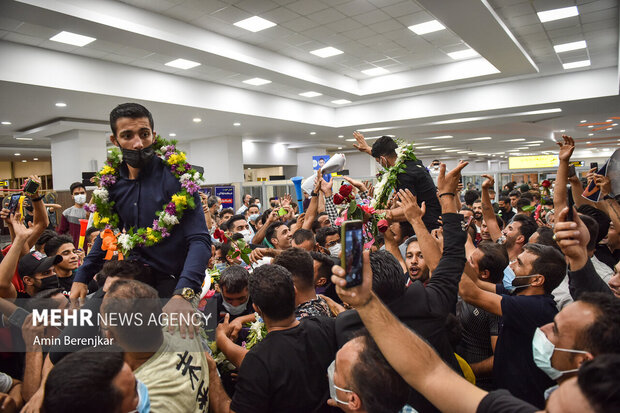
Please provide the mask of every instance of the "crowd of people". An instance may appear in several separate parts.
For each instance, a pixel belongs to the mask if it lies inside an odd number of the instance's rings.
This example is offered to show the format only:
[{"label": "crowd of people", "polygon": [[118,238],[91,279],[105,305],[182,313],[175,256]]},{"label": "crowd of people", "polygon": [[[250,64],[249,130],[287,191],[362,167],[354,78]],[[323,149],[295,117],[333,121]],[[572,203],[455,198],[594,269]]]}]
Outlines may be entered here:
[{"label": "crowd of people", "polygon": [[[610,178],[591,172],[583,179],[568,172],[575,141],[565,135],[559,143],[559,165],[555,182],[510,183],[496,192],[493,176],[483,174],[481,188],[463,187],[459,180],[466,161],[449,171],[436,160],[427,168],[417,159],[404,162],[387,209],[377,212],[389,222],[382,232],[365,234],[362,284],[349,287],[342,266],[342,227],[350,207],[338,201],[339,188],[318,171],[314,187],[299,206],[290,195],[270,198],[268,206],[246,193],[238,210],[222,208],[220,198],[194,191],[151,149],[156,135],[152,115],[140,104],[122,104],[110,113],[111,139],[123,158],[105,195],[117,219],[89,227],[81,249],[79,220],[104,211],[91,212],[83,184],[70,186],[75,204],[64,211],[57,227],[52,226],[40,194],[31,194],[32,222],[26,225],[20,212],[4,208],[0,214],[12,237],[0,263],[0,348],[0,411],[29,412],[336,412],[611,412],[620,410],[620,235],[620,205],[612,192]],[[396,141],[386,135],[370,146],[357,132],[355,147],[389,170],[398,162]],[[160,207],[182,194],[195,202],[174,219],[169,234],[157,226]],[[360,205],[374,197],[373,184],[345,177],[343,184]],[[112,222],[129,233],[144,227],[145,244],[127,248]],[[598,203],[582,197],[584,182],[596,184],[602,195]],[[98,323],[76,323],[77,314],[91,314]]]}]

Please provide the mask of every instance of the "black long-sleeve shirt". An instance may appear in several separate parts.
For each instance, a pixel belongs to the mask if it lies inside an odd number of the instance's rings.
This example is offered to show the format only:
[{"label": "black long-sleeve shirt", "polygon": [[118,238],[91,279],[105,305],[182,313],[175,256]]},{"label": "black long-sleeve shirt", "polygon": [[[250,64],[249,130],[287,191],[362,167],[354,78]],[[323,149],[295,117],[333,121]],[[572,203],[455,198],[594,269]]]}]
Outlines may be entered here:
[{"label": "black long-sleeve shirt", "polygon": [[437,197],[437,189],[430,174],[420,160],[410,160],[405,162],[405,172],[397,176],[398,182],[396,190],[404,189],[408,189],[417,197],[417,201],[420,207],[424,201],[426,206],[426,211],[422,219],[425,225],[429,231],[439,227],[438,220],[441,213],[441,207]]},{"label": "black long-sleeve shirt", "polygon": [[587,292],[599,292],[613,294],[613,293],[606,283],[600,277],[596,271],[590,259],[588,258],[587,263],[580,269],[568,272],[569,282],[569,291],[573,300],[578,300],[581,294]]}]

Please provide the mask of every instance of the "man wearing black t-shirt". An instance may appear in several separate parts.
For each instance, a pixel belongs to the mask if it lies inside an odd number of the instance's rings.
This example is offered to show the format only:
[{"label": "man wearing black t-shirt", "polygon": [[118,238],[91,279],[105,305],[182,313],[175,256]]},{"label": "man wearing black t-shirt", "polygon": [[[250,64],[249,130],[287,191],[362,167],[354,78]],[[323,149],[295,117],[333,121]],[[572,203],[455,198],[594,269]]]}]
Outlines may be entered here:
[{"label": "man wearing black t-shirt", "polygon": [[216,374],[210,374],[210,392],[214,410],[218,412],[233,411],[237,413],[283,412],[329,412],[330,408],[326,403],[329,397],[329,390],[326,370],[334,359],[336,351],[333,320],[310,317],[298,321],[295,317],[295,291],[290,272],[280,265],[267,265],[256,268],[249,279],[249,290],[256,310],[263,319],[268,332],[267,336],[246,354],[240,367],[236,390],[232,400],[226,395]]},{"label": "man wearing black t-shirt", "polygon": [[[441,208],[436,193],[437,189],[430,174],[420,160],[409,160],[404,163],[405,171],[397,176],[397,180],[396,191],[408,189],[416,197],[419,205],[426,204],[426,212],[423,218],[424,223],[429,231],[438,227],[439,225],[437,221],[441,212]],[[362,134],[358,132],[354,132],[354,136],[357,141],[354,145],[359,151],[367,153],[373,157],[384,168],[388,168],[394,166],[397,161],[396,149],[398,148],[398,144],[389,136],[383,136],[373,143],[372,148],[367,144]],[[391,221],[406,221],[402,208],[397,208],[387,211],[387,219]]]},{"label": "man wearing black t-shirt", "polygon": [[511,285],[516,288],[516,295],[510,295],[501,284],[495,285],[489,283],[485,286],[496,291],[487,291],[480,288],[481,283],[476,277],[462,276],[459,293],[466,302],[502,317],[502,322],[494,355],[493,376],[497,388],[509,390],[513,395],[542,409],[545,405],[544,392],[555,383],[534,363],[532,348],[532,339],[537,328],[553,321],[557,308],[551,292],[560,284],[566,273],[566,263],[564,257],[555,248],[536,244],[526,244],[524,250],[510,266],[516,275]]}]

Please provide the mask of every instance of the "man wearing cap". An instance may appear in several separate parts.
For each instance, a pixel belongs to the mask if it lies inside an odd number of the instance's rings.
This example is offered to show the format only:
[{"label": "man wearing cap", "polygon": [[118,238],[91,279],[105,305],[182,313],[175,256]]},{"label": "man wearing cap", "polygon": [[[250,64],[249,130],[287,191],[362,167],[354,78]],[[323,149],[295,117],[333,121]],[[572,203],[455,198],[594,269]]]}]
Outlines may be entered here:
[{"label": "man wearing cap", "polygon": [[20,259],[18,265],[18,272],[23,281],[26,295],[18,298],[28,298],[33,296],[43,290],[58,288],[59,284],[58,278],[53,266],[62,261],[62,257],[58,255],[49,257],[37,251],[29,253]]}]

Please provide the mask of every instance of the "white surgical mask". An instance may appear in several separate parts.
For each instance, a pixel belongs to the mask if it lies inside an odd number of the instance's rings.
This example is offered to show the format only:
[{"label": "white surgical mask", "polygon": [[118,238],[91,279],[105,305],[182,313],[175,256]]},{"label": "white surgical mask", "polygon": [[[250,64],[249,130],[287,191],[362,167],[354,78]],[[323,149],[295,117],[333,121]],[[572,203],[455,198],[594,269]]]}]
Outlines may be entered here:
[{"label": "white surgical mask", "polygon": [[73,196],[74,198],[75,203],[79,205],[82,205],[86,203],[86,194],[77,194]]},{"label": "white surgical mask", "polygon": [[562,371],[555,369],[551,364],[551,359],[554,351],[562,351],[566,352],[587,354],[586,351],[567,349],[559,348],[555,348],[555,345],[549,340],[541,329],[537,327],[532,342],[533,357],[536,365],[549,376],[552,380],[556,380],[565,374],[579,371],[578,369],[574,369]]},{"label": "white surgical mask", "polygon": [[339,258],[341,251],[341,244],[339,243],[337,243],[328,248],[329,251],[331,256],[335,258]]},{"label": "white surgical mask", "polygon": [[237,306],[233,306],[227,302],[225,301],[227,300],[222,299],[222,303],[227,312],[231,314],[232,315],[240,315],[245,310],[247,305],[247,301]]},{"label": "white surgical mask", "polygon": [[250,244],[252,240],[253,236],[250,230],[249,229],[245,229],[245,230],[239,232],[243,235],[243,238],[247,244]]},{"label": "white surgical mask", "polygon": [[249,220],[252,222],[253,222],[261,215],[259,214],[253,214],[249,216]]},{"label": "white surgical mask", "polygon": [[330,394],[330,398],[338,403],[347,405],[349,403],[338,399],[336,389],[346,393],[352,393],[352,390],[344,389],[339,387],[334,384],[335,363],[335,359],[330,365],[327,370],[329,386]]},{"label": "white surgical mask", "polygon": [[260,211],[261,208],[261,204],[259,203],[254,204],[257,206]]}]

